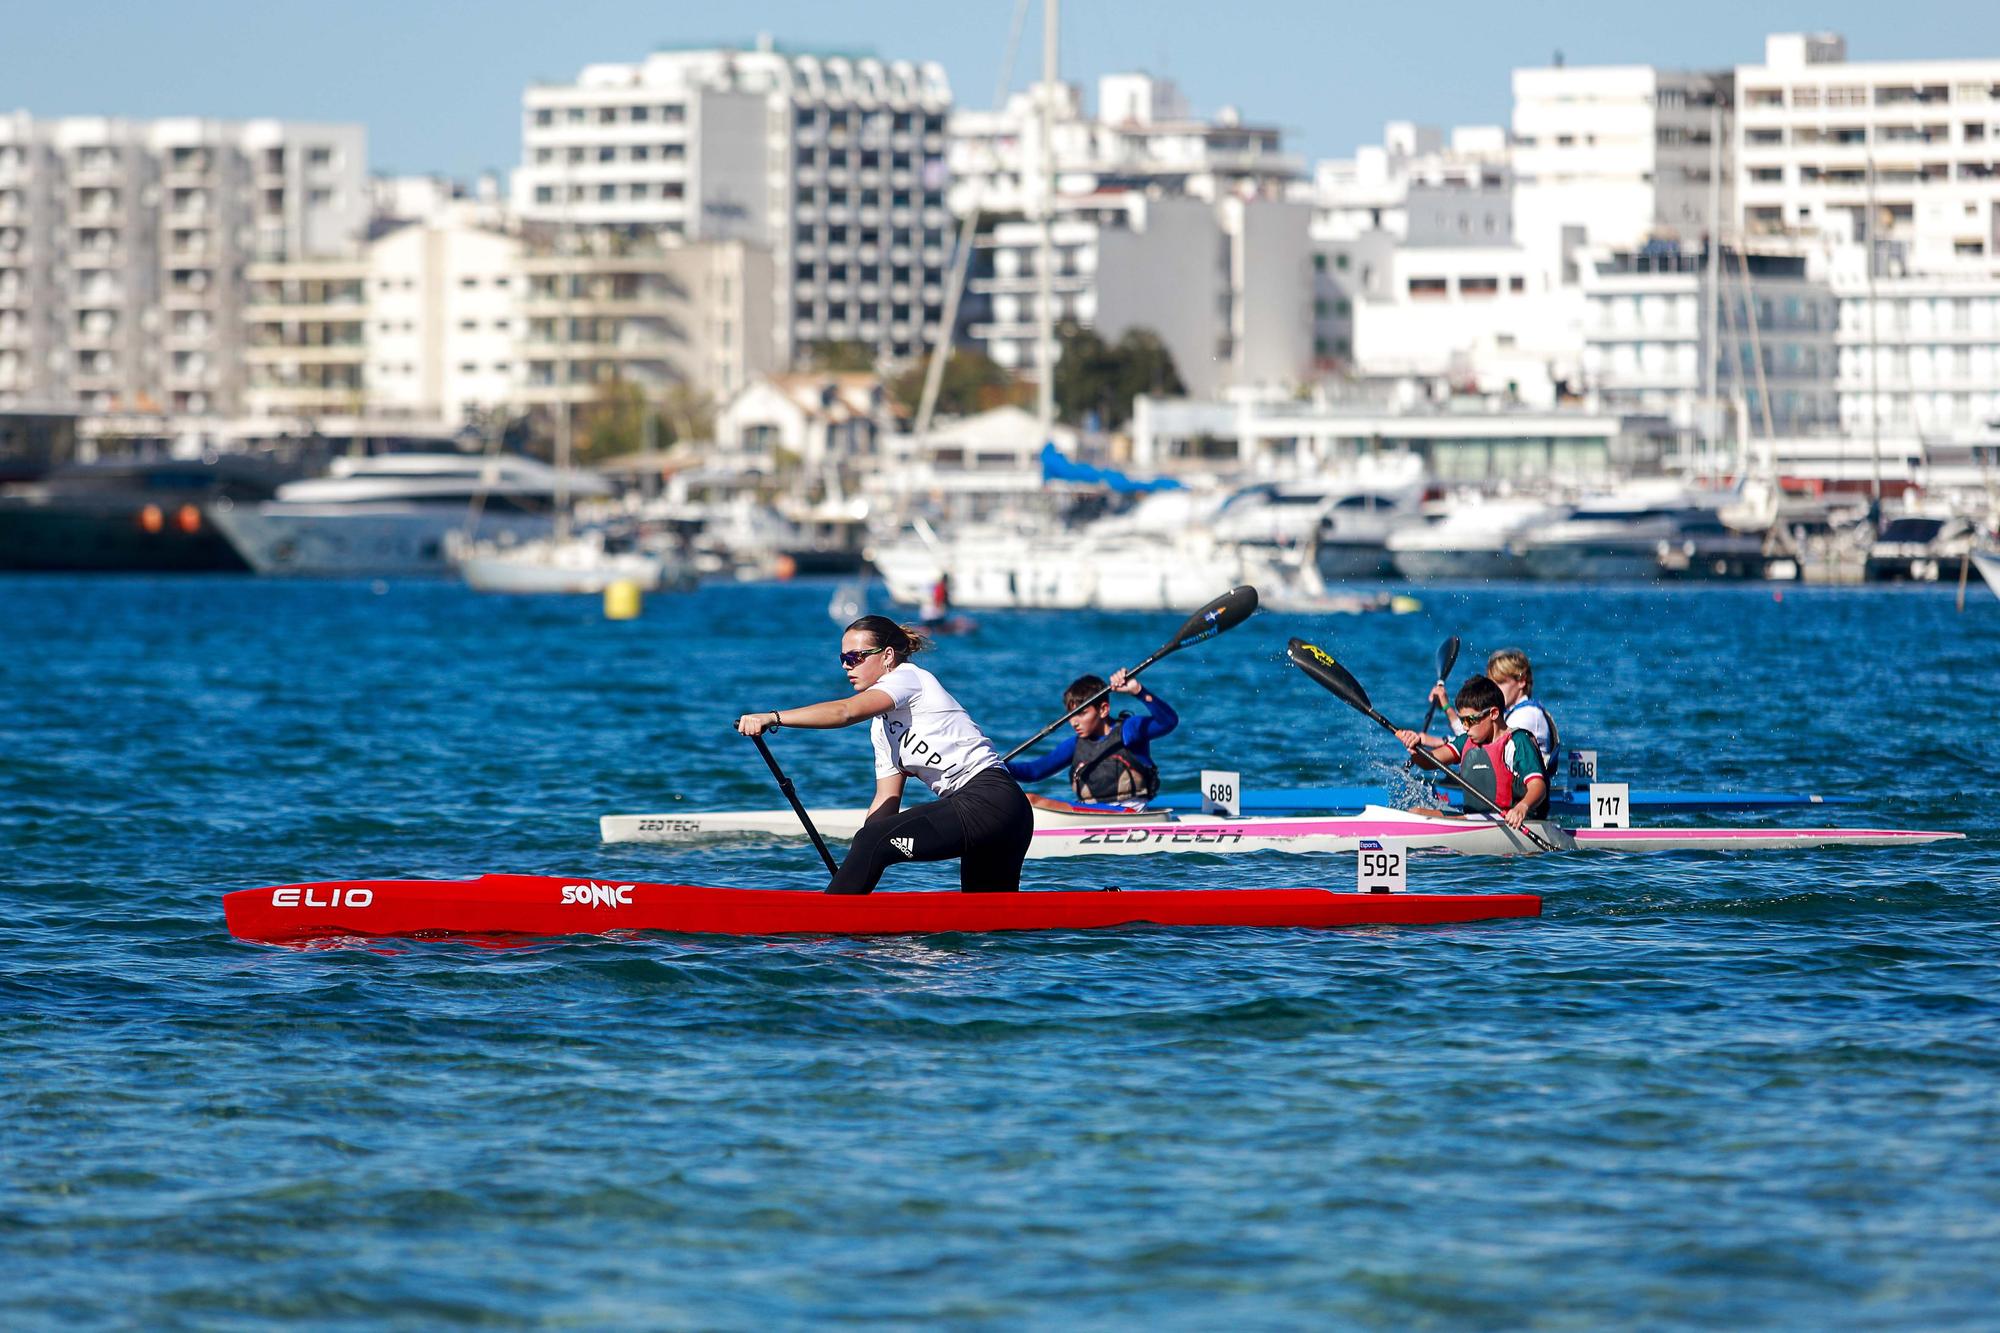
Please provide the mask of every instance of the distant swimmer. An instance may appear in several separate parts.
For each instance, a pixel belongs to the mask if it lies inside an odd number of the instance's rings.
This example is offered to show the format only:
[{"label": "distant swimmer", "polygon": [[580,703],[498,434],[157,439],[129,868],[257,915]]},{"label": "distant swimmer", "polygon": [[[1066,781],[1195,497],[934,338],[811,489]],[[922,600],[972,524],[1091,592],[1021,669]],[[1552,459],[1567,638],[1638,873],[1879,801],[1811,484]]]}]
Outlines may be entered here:
[{"label": "distant swimmer", "polygon": [[[1156,795],[1160,786],[1158,769],[1150,754],[1150,742],[1175,730],[1179,720],[1175,710],[1121,669],[1110,678],[1110,691],[1134,696],[1147,708],[1147,714],[1111,716],[1108,697],[1084,707],[1078,707],[1107,689],[1107,682],[1093,674],[1078,678],[1064,692],[1064,705],[1073,710],[1068,719],[1074,733],[1043,759],[1011,761],[1007,766],[1011,775],[1024,782],[1034,782],[1066,769],[1077,801],[1097,803],[1140,804]],[[1028,799],[1039,806],[1063,804],[1031,795]]]},{"label": "distant swimmer", "polygon": [[[1485,675],[1499,687],[1504,701],[1503,719],[1509,727],[1526,731],[1534,739],[1540,755],[1542,771],[1552,791],[1560,769],[1560,733],[1552,716],[1544,705],[1533,697],[1534,682],[1532,665],[1524,651],[1518,648],[1504,648],[1490,654]],[[1448,711],[1447,719],[1455,735],[1463,734],[1465,729],[1456,714]],[[1443,683],[1433,686],[1430,698],[1441,706],[1446,703]],[[1534,818],[1545,818],[1547,813],[1545,806]]]},{"label": "distant swimmer", "polygon": [[1503,717],[1504,700],[1500,687],[1486,676],[1477,676],[1463,682],[1452,709],[1453,723],[1465,730],[1462,736],[1449,739],[1434,738],[1409,729],[1397,729],[1398,740],[1419,757],[1420,766],[1457,767],[1460,778],[1504,812],[1507,824],[1518,829],[1529,819],[1546,817],[1549,787],[1540,754],[1529,731],[1509,726]]},{"label": "distant swimmer", "polygon": [[[1033,832],[1033,815],[1026,798],[993,745],[936,677],[908,660],[929,646],[922,632],[872,614],[853,621],[842,635],[840,660],[855,697],[740,716],[735,729],[751,737],[782,728],[835,729],[870,719],[877,787],[867,815],[826,892],[862,895],[873,891],[891,862],[961,860],[960,885],[964,891],[1016,891]],[[902,812],[899,803],[908,777],[921,779],[940,798]]]}]

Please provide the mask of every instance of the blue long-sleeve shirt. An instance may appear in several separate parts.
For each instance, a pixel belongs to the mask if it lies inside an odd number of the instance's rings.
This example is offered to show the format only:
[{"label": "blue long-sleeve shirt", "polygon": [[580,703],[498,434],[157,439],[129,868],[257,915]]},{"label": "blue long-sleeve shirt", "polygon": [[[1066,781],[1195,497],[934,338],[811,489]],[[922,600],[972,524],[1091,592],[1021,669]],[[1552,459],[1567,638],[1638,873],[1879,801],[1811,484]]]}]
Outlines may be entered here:
[{"label": "blue long-sleeve shirt", "polygon": [[[1178,714],[1157,695],[1146,692],[1137,697],[1149,709],[1146,715],[1127,715],[1120,720],[1123,742],[1126,748],[1143,761],[1152,764],[1149,748],[1150,741],[1173,731],[1178,724]],[[1051,753],[1040,759],[1023,759],[1008,762],[1007,769],[1018,781],[1033,782],[1059,772],[1067,773],[1074,759],[1077,738],[1072,730]]]}]

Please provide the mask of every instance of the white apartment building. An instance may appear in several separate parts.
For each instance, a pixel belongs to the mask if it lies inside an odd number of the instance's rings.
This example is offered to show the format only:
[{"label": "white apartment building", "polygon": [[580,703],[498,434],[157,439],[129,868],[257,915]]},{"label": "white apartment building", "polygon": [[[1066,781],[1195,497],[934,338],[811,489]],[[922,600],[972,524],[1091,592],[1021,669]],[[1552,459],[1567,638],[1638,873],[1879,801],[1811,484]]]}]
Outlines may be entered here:
[{"label": "white apartment building", "polygon": [[1355,306],[1360,301],[1386,302],[1393,300],[1394,251],[1415,233],[1432,244],[1448,236],[1455,225],[1461,243],[1511,244],[1513,223],[1510,167],[1505,130],[1494,126],[1456,127],[1449,132],[1410,122],[1390,122],[1379,145],[1361,145],[1353,158],[1319,162],[1310,184],[1294,186],[1293,197],[1309,201],[1313,209],[1311,228],[1314,252],[1314,360],[1323,369],[1352,369],[1355,363]]},{"label": "white apartment building", "polygon": [[572,84],[530,86],[523,96],[523,159],[510,188],[521,216],[563,226],[626,228],[665,240],[741,241],[770,250],[778,277],[767,328],[779,364],[798,359],[817,341],[860,341],[890,360],[916,356],[942,335],[943,280],[951,241],[944,196],[950,85],[940,65],[781,53],[765,39],[755,48],[657,51],[640,63],[587,65]]},{"label": "white apartment building", "polygon": [[[1197,118],[1174,83],[1138,72],[1102,76],[1097,82],[1097,115],[1086,113],[1080,88],[1062,85],[1051,127],[1056,195],[1081,196],[1120,190],[1139,190],[1215,201],[1227,197],[1279,197],[1303,175],[1303,161],[1282,151],[1282,131],[1275,126],[1244,123],[1234,108],[1225,108],[1212,120]],[[999,216],[1028,215],[1047,190],[1036,174],[1047,170],[1039,154],[1041,131],[1035,91],[1015,94],[1000,111],[955,110],[950,121],[950,210],[961,217],[973,210]]]},{"label": "white apartment building", "polygon": [[[1052,321],[1089,327],[1110,342],[1132,329],[1147,329],[1161,337],[1188,391],[1205,396],[1233,386],[1299,382],[1310,372],[1313,278],[1308,205],[1276,199],[1224,198],[1218,201],[1121,191],[1060,198],[1053,228]],[[1007,220],[978,239],[965,309],[969,336],[998,364],[1021,372],[1034,369],[1038,331],[1041,224]]]},{"label": "white apartment building", "polygon": [[1837,340],[1838,368],[1834,381],[1840,426],[1853,436],[1881,431],[1933,439],[1988,430],[2000,419],[2000,281],[1957,273],[1881,276],[1875,281],[1872,302],[1859,262],[1835,273],[1831,284],[1839,305]]},{"label": "white apartment building", "polygon": [[571,231],[524,234],[486,206],[461,202],[384,234],[352,258],[263,264],[250,268],[248,409],[258,416],[375,415],[457,423],[482,414],[588,409],[613,381],[635,385],[653,401],[680,387],[720,400],[774,366],[770,325],[773,278],[768,251],[736,241],[661,245],[647,238]]},{"label": "white apartment building", "polygon": [[0,406],[32,399],[72,402],[90,411],[136,410],[220,414],[236,410],[242,387],[241,271],[254,257],[327,253],[349,245],[366,220],[364,132],[360,126],[174,119],[139,121],[98,118],[37,119],[20,112],[0,119]]},{"label": "white apartment building", "polygon": [[[1636,250],[1655,237],[1695,243],[1733,212],[1728,106],[1733,78],[1727,71],[1681,71],[1642,66],[1552,67],[1513,71],[1512,155],[1515,184],[1515,235],[1540,267],[1571,283],[1577,278],[1576,257],[1583,247]],[[1711,222],[1710,181],[1712,133],[1718,118],[1722,132],[1720,198]]]},{"label": "white apartment building", "polygon": [[1848,62],[1844,39],[1834,34],[1774,34],[1767,38],[1764,63],[1736,67],[1738,97],[1736,185],[1744,231],[1756,238],[1868,240],[1871,207],[1877,222],[1874,239],[1903,247],[1912,272],[2000,274],[2000,59]]},{"label": "white apartment building", "polygon": [[[1830,285],[1810,275],[1802,258],[1720,251],[1713,281],[1721,299],[1713,297],[1705,248],[1656,243],[1643,251],[1599,253],[1584,263],[1583,386],[1589,403],[1603,411],[1663,415],[1689,438],[1699,433],[1727,442],[1741,435],[1801,435],[1828,430],[1839,420],[1835,388],[1837,305]],[[1708,394],[1734,410],[1703,409]]]},{"label": "white apartment building", "polygon": [[1323,160],[1315,166],[1310,185],[1295,187],[1293,196],[1309,198],[1314,205],[1313,236],[1319,242],[1351,241],[1380,231],[1400,240],[1411,234],[1409,200],[1412,189],[1453,189],[1471,192],[1504,191],[1513,177],[1506,130],[1497,126],[1439,127],[1399,121],[1386,124],[1382,144],[1359,146],[1351,159]]},{"label": "white apartment building", "polygon": [[1410,409],[1379,402],[1347,401],[1316,393],[1311,399],[1247,394],[1226,402],[1139,396],[1134,405],[1131,467],[1140,472],[1205,473],[1239,468],[1256,477],[1285,478],[1331,474],[1395,476],[1402,456],[1420,458],[1426,475],[1446,484],[1480,486],[1519,484],[1541,487],[1551,480],[1580,485],[1622,474],[1656,471],[1673,447],[1671,433],[1659,418],[1571,410],[1543,411],[1481,404],[1479,410]]}]

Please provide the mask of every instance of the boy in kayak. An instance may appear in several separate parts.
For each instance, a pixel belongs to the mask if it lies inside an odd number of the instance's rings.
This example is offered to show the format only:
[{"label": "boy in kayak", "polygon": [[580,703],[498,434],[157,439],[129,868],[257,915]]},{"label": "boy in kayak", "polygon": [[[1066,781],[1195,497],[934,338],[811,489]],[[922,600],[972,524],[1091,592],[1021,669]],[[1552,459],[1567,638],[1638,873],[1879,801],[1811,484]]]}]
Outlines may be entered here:
[{"label": "boy in kayak", "polygon": [[[1530,818],[1541,818],[1548,806],[1548,783],[1540,754],[1529,731],[1510,726],[1504,718],[1505,701],[1501,688],[1486,676],[1469,678],[1460,688],[1452,712],[1454,723],[1463,725],[1465,735],[1452,739],[1437,739],[1406,728],[1397,730],[1398,739],[1419,758],[1419,766],[1457,766],[1461,778],[1505,813],[1506,824],[1518,830]],[[1472,813],[1484,808],[1469,797],[1465,808]]]},{"label": "boy in kayak", "polygon": [[[1543,704],[1533,698],[1533,670],[1527,655],[1520,648],[1503,648],[1492,653],[1487,662],[1486,676],[1500,688],[1503,700],[1503,719],[1507,726],[1525,731],[1533,738],[1540,754],[1542,771],[1552,790],[1560,765],[1560,735],[1552,716]],[[1465,729],[1454,712],[1447,711],[1447,718],[1454,736],[1464,735]],[[1441,707],[1446,703],[1443,683],[1433,686],[1430,698]],[[1547,812],[1545,807],[1533,816],[1542,819]]]},{"label": "boy in kayak", "polygon": [[[1150,742],[1173,731],[1179,722],[1175,710],[1120,669],[1108,684],[1112,692],[1136,696],[1147,708],[1147,715],[1111,715],[1108,697],[1086,707],[1078,706],[1106,688],[1106,681],[1094,675],[1081,676],[1064,691],[1064,705],[1073,710],[1068,719],[1074,733],[1043,759],[1010,761],[1006,768],[1018,781],[1034,782],[1067,768],[1076,801],[1096,803],[1141,804],[1156,794],[1160,786],[1157,767],[1150,755]],[[1030,795],[1031,804],[1060,808],[1063,803]]]}]

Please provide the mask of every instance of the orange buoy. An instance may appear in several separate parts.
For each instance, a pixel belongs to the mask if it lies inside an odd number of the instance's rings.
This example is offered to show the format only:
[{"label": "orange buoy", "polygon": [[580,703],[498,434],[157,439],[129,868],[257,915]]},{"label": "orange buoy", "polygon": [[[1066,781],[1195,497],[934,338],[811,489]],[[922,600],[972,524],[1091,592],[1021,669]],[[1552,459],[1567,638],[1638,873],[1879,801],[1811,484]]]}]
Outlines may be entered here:
[{"label": "orange buoy", "polygon": [[797,566],[795,558],[787,554],[779,554],[774,562],[773,571],[776,578],[781,581],[791,580],[797,573]]},{"label": "orange buoy", "polygon": [[176,524],[181,532],[190,536],[198,534],[202,525],[202,518],[199,508],[192,504],[183,504],[176,513]]},{"label": "orange buoy", "polygon": [[158,534],[164,528],[164,515],[157,505],[147,504],[138,514],[138,522],[143,531],[149,534]]}]

